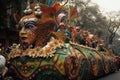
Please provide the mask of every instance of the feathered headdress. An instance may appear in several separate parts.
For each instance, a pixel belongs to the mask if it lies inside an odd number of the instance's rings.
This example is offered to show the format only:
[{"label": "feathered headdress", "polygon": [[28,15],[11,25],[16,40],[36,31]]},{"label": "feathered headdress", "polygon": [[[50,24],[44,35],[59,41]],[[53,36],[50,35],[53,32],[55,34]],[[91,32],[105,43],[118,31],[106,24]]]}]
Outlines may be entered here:
[{"label": "feathered headdress", "polygon": [[[60,9],[61,10],[62,10],[64,6],[68,1],[68,0],[66,2],[64,5],[60,5],[59,3],[56,3],[53,4],[53,2],[52,3],[53,5],[51,6],[52,5],[47,5],[39,3],[35,4],[30,4],[29,0],[27,2],[27,6],[25,10],[24,9],[24,14],[27,15],[29,15],[34,14],[36,17],[41,18],[41,15],[47,16],[49,17],[45,19],[43,23],[50,20],[56,20],[56,21],[58,24],[61,19],[61,17],[63,17],[63,15],[61,15]],[[47,1],[50,3],[51,3],[51,1],[52,0]],[[59,18],[59,21],[56,19]]]}]

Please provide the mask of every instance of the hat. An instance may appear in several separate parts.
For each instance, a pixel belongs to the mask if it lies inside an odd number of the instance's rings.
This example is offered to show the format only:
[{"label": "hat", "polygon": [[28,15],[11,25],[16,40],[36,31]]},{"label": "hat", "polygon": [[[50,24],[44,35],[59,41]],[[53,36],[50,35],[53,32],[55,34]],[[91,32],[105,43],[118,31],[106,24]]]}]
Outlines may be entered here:
[{"label": "hat", "polygon": [[66,25],[62,22],[58,25],[60,26],[64,26]]},{"label": "hat", "polygon": [[76,29],[80,29],[80,27],[76,27]]}]

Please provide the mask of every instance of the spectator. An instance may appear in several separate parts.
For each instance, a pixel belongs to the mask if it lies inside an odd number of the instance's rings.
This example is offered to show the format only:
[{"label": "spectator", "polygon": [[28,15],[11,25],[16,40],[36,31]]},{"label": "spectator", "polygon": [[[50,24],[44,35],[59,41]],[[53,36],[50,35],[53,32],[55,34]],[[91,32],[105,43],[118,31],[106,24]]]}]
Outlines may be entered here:
[{"label": "spectator", "polygon": [[98,50],[101,51],[105,51],[105,45],[103,40],[101,39],[99,39],[98,46]]},{"label": "spectator", "polygon": [[82,45],[86,45],[86,40],[84,36],[84,30],[80,30],[79,36],[80,34],[79,38],[79,42],[78,43]]},{"label": "spectator", "polygon": [[60,23],[59,26],[59,30],[58,28],[57,32],[61,32],[61,33],[65,34],[65,29],[66,31],[65,26],[65,24],[64,23]]},{"label": "spectator", "polygon": [[76,33],[75,40],[77,43],[81,43],[79,42],[80,34],[80,28],[78,27],[76,27]]},{"label": "spectator", "polygon": [[8,68],[4,65],[6,64],[6,60],[4,56],[0,55],[0,80],[4,80],[4,77],[8,70]]},{"label": "spectator", "polygon": [[66,37],[66,41],[64,42],[69,42],[69,40],[71,36],[71,32],[70,31],[66,29],[65,24],[61,22],[59,25],[59,29],[56,31],[59,32],[65,35]]},{"label": "spectator", "polygon": [[73,42],[77,42],[75,40],[77,30],[76,32],[76,30],[74,26],[71,26],[71,39]]},{"label": "spectator", "polygon": [[96,48],[98,43],[97,38],[96,40],[96,35],[93,35],[92,39],[91,40],[91,46],[92,48]]}]

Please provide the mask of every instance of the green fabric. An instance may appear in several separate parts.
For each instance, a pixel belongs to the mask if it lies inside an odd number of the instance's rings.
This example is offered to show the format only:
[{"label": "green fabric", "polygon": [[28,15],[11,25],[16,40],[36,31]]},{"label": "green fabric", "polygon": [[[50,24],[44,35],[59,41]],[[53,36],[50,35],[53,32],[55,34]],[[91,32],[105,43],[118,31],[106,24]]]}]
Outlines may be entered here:
[{"label": "green fabric", "polygon": [[[74,56],[71,53],[73,52],[70,50],[76,49],[83,55],[85,59],[82,58],[78,59],[75,60],[83,61],[81,63],[79,75],[75,78],[78,79],[83,80],[87,80],[90,79],[93,75],[91,68],[91,65],[97,64],[98,66],[98,77],[99,75],[104,73],[103,70],[104,62],[106,59],[105,55],[96,50],[92,50],[88,48],[83,47],[75,45],[71,45],[67,43],[63,45],[65,46],[64,47],[58,48],[56,50],[56,52],[55,52],[53,57],[45,58],[37,58],[23,57],[19,57],[11,60],[11,63],[15,70],[16,73],[17,71],[17,74],[12,72],[10,72],[15,79],[18,79],[18,75],[21,74],[22,74],[22,78],[25,79],[23,78],[27,79],[30,78],[36,80],[64,80],[68,79],[69,75],[67,75],[66,68],[70,68],[72,66],[73,66],[74,62],[71,61],[71,63],[73,63],[68,66],[66,65],[68,67],[65,67],[65,62],[67,58],[69,58],[68,56]],[[115,63],[111,60],[107,60],[108,63],[107,64],[110,72],[113,63]],[[96,61],[96,58],[94,54],[98,54],[101,57],[100,60]],[[25,74],[24,72],[22,72],[24,69],[27,64],[28,66],[28,68],[24,70],[26,70],[29,71]],[[77,58],[76,56],[78,55],[76,55],[75,58]],[[93,61],[91,60],[94,59]],[[69,59],[68,60],[69,63]],[[29,62],[29,66],[28,64]],[[30,67],[31,66],[33,67]]]}]

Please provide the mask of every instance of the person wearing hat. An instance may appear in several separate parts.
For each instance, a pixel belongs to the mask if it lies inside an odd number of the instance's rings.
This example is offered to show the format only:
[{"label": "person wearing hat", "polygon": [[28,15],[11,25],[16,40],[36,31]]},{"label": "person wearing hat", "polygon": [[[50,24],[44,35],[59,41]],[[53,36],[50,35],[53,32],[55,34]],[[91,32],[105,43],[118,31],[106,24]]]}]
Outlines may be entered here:
[{"label": "person wearing hat", "polygon": [[65,34],[65,29],[66,31],[65,26],[65,25],[62,21],[59,25],[59,30],[58,28],[57,32],[61,32],[61,33]]},{"label": "person wearing hat", "polygon": [[65,35],[66,37],[66,38],[65,42],[69,42],[70,36],[71,38],[70,32],[71,31],[67,30],[65,25],[62,21],[59,25],[59,29],[56,31],[59,32]]},{"label": "person wearing hat", "polygon": [[63,34],[67,33],[66,32],[65,24],[62,22],[59,24],[59,27],[57,31],[58,32],[62,33]]}]

